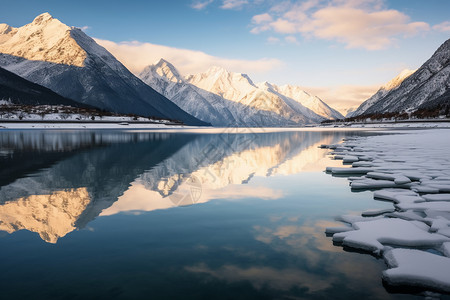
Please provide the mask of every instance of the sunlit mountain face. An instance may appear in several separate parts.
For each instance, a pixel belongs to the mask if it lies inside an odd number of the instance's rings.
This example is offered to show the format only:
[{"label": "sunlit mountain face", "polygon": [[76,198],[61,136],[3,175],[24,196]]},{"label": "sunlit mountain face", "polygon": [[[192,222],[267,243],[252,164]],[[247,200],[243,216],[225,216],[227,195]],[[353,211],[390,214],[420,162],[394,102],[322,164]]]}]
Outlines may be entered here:
[{"label": "sunlit mountain face", "polygon": [[239,199],[253,197],[264,199],[277,199],[283,196],[283,190],[248,184],[257,178],[280,177],[306,171],[320,171],[324,169],[327,152],[317,147],[321,144],[328,144],[338,141],[343,135],[324,132],[255,132],[249,130],[243,134],[229,133],[208,134],[149,132],[65,132],[61,131],[43,132],[3,132],[0,136],[1,143],[0,156],[1,164],[5,167],[0,174],[0,230],[12,233],[23,229],[38,233],[45,242],[56,243],[58,239],[79,228],[83,228],[98,216],[108,216],[123,212],[150,211],[207,202],[216,199]]}]

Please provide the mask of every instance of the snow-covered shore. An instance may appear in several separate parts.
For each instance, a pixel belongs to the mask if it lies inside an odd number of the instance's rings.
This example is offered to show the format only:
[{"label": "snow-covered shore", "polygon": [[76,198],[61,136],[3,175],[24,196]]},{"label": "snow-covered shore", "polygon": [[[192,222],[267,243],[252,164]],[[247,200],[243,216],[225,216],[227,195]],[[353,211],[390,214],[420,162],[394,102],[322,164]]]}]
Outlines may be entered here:
[{"label": "snow-covered shore", "polygon": [[131,118],[119,117],[105,117],[101,120],[90,121],[88,120],[65,120],[55,119],[35,120],[34,122],[30,120],[22,121],[17,120],[12,122],[10,121],[2,122],[0,119],[0,130],[3,129],[161,129],[174,130],[181,129],[185,130],[189,129],[198,131],[199,130],[206,133],[214,133],[226,131],[232,131],[241,132],[245,131],[258,132],[291,131],[329,131],[327,130],[340,131],[375,130],[380,129],[404,129],[441,128],[450,128],[450,122],[432,122],[398,123],[379,123],[367,124],[363,126],[359,125],[345,126],[318,126],[296,127],[203,127],[179,125],[173,125],[162,119],[160,123],[141,120],[131,120]]},{"label": "snow-covered shore", "polygon": [[384,258],[389,268],[382,275],[384,282],[394,286],[414,286],[450,294],[450,129],[434,129],[427,130],[388,131],[392,134],[353,138],[346,140],[341,144],[322,146],[333,150],[334,159],[341,159],[351,167],[327,168],[327,173],[349,176],[351,189],[355,191],[368,190],[375,190],[373,195],[375,200],[392,202],[393,207],[378,211],[368,211],[358,215],[341,216],[339,220],[348,224],[346,227],[328,228],[327,233],[333,235],[333,241],[344,246],[365,251]]},{"label": "snow-covered shore", "polygon": [[57,122],[59,123],[51,122],[0,122],[0,130],[5,129],[170,129],[174,130],[174,129],[197,128],[195,127],[180,125],[171,125],[151,123],[143,123],[119,122],[115,123],[99,122],[93,122],[89,123],[83,122]]},{"label": "snow-covered shore", "polygon": [[408,122],[404,121],[400,122],[389,122],[357,123],[335,124],[330,124],[322,125],[319,127],[326,128],[450,128],[450,121],[446,120],[433,120],[429,121],[423,120],[425,121],[420,121]]}]

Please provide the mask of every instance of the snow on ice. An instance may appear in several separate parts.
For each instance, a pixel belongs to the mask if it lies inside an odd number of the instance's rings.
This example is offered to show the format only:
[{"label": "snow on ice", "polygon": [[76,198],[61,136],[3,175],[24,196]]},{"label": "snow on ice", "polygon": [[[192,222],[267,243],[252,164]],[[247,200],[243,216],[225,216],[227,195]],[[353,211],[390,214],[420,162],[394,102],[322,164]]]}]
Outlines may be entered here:
[{"label": "snow on ice", "polygon": [[367,211],[358,216],[342,216],[336,219],[351,225],[326,229],[327,234],[333,235],[333,241],[347,247],[363,250],[384,257],[389,269],[383,272],[382,277],[387,284],[394,286],[414,286],[427,290],[450,292],[450,129],[434,129],[430,130],[392,131],[387,134],[346,139],[342,144],[320,146],[333,150],[330,154],[335,159],[339,159],[352,166],[327,168],[326,171],[334,176],[347,176],[352,190],[375,190],[373,195],[375,200],[392,202],[394,208],[375,211]]}]

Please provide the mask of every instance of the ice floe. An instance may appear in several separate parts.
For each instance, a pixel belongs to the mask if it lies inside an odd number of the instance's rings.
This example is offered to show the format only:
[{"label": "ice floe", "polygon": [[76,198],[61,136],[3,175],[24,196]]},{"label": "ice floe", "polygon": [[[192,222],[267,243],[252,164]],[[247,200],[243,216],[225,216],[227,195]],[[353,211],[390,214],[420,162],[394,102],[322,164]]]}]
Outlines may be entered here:
[{"label": "ice floe", "polygon": [[450,201],[450,194],[435,194],[431,195],[422,195],[423,198],[427,201]]},{"label": "ice floe", "polygon": [[436,246],[440,246],[445,242],[450,242],[450,238],[437,234],[427,232],[410,222],[405,220],[394,218],[384,218],[365,222],[356,222],[351,225],[356,230],[337,233],[333,235],[333,241],[351,247],[371,252],[375,254],[381,254],[384,249],[385,245],[404,246],[413,247]]},{"label": "ice floe", "polygon": [[383,209],[381,210],[369,210],[362,212],[362,216],[365,217],[370,217],[382,215],[387,213],[391,213],[395,212],[395,209]]},{"label": "ice floe", "polygon": [[412,249],[393,249],[385,253],[384,258],[390,269],[383,271],[382,277],[388,284],[397,286],[412,285],[446,292],[450,292],[450,258],[423,251]]},{"label": "ice floe", "polygon": [[342,159],[345,164],[351,163],[351,167],[337,167],[327,168],[326,171],[334,176],[344,176],[348,178],[352,191],[374,190],[373,196],[375,200],[392,202],[393,208],[366,211],[358,215],[344,215],[336,219],[351,226],[327,228],[326,233],[333,236],[333,241],[344,246],[370,252],[384,257],[390,269],[383,272],[383,279],[387,284],[397,286],[412,286],[450,293],[450,150],[450,130],[439,130],[394,132],[394,134],[359,137],[354,137],[331,147],[325,145],[321,147],[334,150],[330,153],[336,159]]}]

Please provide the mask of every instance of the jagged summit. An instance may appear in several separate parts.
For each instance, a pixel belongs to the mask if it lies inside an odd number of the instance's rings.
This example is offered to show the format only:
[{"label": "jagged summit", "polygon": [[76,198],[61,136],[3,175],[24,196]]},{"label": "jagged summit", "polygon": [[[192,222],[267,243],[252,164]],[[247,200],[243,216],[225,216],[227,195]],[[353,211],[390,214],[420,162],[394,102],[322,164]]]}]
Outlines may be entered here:
[{"label": "jagged summit", "polygon": [[257,89],[257,87],[253,82],[246,74],[230,72],[222,67],[214,66],[209,68],[206,72],[186,76],[185,80],[201,89],[211,92],[231,101],[238,101],[252,90]]},{"label": "jagged summit", "polygon": [[290,91],[292,93],[299,93],[303,94],[307,96],[312,96],[307,92],[301,88],[301,87],[288,84],[284,84],[286,85],[281,85],[279,88],[283,90]]},{"label": "jagged summit", "polygon": [[209,78],[213,77],[214,78],[221,79],[228,78],[228,80],[237,81],[242,81],[247,82],[253,86],[255,86],[255,85],[248,75],[243,73],[238,73],[229,71],[223,67],[219,66],[212,66],[205,71],[205,72],[194,75],[188,75],[187,78],[193,78],[197,76],[198,77],[199,76],[205,78]]},{"label": "jagged summit", "polygon": [[183,78],[175,67],[170,63],[162,58],[154,65],[146,68],[153,68],[157,74],[170,80],[170,81],[177,82],[182,82]]},{"label": "jagged summit", "polygon": [[9,25],[4,23],[0,23],[0,34],[7,34],[11,32],[14,28],[10,26]]},{"label": "jagged summit", "polygon": [[39,15],[35,18],[31,24],[40,25],[48,22],[55,19],[47,12],[46,12]]},{"label": "jagged summit", "polygon": [[57,19],[53,18],[49,13],[43,13],[35,18],[32,22],[19,28],[13,28],[5,24],[0,29],[0,52],[3,53],[20,57],[30,60],[35,60],[83,67],[87,54],[74,39],[71,34],[72,28],[64,24]]}]

